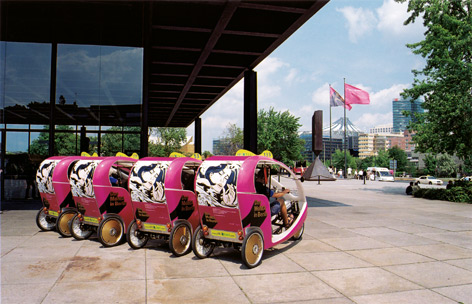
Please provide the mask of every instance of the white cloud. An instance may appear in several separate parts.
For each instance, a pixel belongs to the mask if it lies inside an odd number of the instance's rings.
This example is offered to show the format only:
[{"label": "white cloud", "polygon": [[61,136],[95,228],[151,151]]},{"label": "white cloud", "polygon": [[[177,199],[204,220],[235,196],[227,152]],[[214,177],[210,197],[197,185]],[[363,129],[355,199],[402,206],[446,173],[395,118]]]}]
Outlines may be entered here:
[{"label": "white cloud", "polygon": [[405,36],[419,36],[423,34],[425,30],[423,26],[423,21],[421,17],[416,20],[415,23],[406,26],[402,24],[405,22],[410,15],[407,11],[408,7],[408,3],[398,3],[393,0],[384,0],[382,7],[377,8],[376,12],[378,16],[379,21],[377,27],[378,30],[385,33],[386,35]]},{"label": "white cloud", "polygon": [[406,84],[395,84],[388,88],[384,89],[380,91],[371,93],[370,95],[371,105],[374,106],[383,106],[387,105],[391,107],[391,103],[393,99],[398,98],[400,98],[400,93],[402,93],[404,89],[408,87],[410,85]]},{"label": "white cloud", "polygon": [[393,119],[391,110],[390,112],[382,113],[363,113],[358,119],[354,120],[354,125],[366,132],[368,132],[370,128],[375,127],[375,126],[385,124],[392,123]]},{"label": "white cloud", "polygon": [[359,38],[372,32],[375,27],[377,23],[377,19],[373,11],[368,9],[360,8],[356,8],[349,6],[336,10],[342,13],[348,22],[347,27],[348,28],[349,40],[355,44]]},{"label": "white cloud", "polygon": [[290,84],[296,81],[298,73],[297,69],[291,68],[289,72],[284,79],[286,82]]},{"label": "white cloud", "polygon": [[325,106],[329,105],[329,84],[325,82],[322,86],[315,90],[312,94],[312,102],[316,105],[321,106]]}]

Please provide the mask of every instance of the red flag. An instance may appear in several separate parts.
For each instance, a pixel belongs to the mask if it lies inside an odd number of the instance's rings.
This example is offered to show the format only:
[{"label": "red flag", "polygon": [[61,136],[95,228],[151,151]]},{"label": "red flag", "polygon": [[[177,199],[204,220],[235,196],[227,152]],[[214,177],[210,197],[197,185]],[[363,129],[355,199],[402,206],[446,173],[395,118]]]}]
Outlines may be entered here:
[{"label": "red flag", "polygon": [[349,105],[350,104],[370,104],[370,100],[368,92],[365,91],[355,87],[348,84],[345,84],[345,103]]}]

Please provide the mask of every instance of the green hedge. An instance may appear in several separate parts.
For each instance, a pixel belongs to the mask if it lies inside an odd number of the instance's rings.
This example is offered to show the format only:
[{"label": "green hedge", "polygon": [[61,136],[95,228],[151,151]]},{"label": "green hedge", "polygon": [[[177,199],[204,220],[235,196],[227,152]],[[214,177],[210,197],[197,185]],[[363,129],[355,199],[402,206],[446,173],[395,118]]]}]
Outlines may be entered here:
[{"label": "green hedge", "polygon": [[444,200],[448,201],[457,202],[472,203],[472,183],[468,182],[456,181],[454,185],[451,189],[422,188],[415,186],[413,190],[413,196],[416,197],[437,200]]}]

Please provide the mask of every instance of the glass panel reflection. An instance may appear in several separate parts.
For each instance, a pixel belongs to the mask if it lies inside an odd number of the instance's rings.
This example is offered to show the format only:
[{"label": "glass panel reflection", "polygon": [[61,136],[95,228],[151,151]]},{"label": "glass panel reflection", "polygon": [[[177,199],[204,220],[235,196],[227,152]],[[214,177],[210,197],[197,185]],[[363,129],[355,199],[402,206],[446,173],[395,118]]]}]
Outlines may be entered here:
[{"label": "glass panel reflection", "polygon": [[58,45],[57,84],[56,94],[57,98],[56,109],[57,123],[76,123],[80,125],[140,125],[140,107],[135,105],[141,104],[142,88],[142,49],[138,48],[84,45]]}]

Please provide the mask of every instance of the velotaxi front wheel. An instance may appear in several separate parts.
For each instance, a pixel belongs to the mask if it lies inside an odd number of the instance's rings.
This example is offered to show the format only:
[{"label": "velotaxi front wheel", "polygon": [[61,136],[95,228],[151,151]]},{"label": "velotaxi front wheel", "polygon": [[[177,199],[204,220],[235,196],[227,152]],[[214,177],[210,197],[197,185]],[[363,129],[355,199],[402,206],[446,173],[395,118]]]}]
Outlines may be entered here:
[{"label": "velotaxi front wheel", "polygon": [[75,211],[66,211],[62,213],[61,213],[58,218],[56,224],[56,229],[62,237],[71,237],[72,235],[71,236],[70,224],[76,213]]}]

